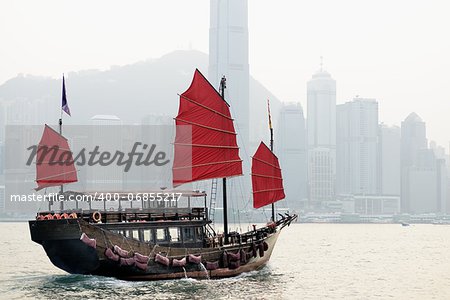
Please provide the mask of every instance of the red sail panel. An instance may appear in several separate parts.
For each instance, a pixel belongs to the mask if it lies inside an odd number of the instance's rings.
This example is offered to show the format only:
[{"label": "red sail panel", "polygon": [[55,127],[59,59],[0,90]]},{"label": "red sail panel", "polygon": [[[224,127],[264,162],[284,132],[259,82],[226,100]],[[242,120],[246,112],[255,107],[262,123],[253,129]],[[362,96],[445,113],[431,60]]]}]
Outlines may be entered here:
[{"label": "red sail panel", "polygon": [[69,147],[68,142],[64,137],[47,125],[45,125],[45,128],[37,149],[36,160],[36,181],[38,186],[35,190],[39,190],[48,187],[57,186],[70,183],[77,182],[77,176],[72,153]]},{"label": "red sail panel", "polygon": [[251,170],[253,193],[253,205],[255,209],[275,202],[285,198],[281,169],[279,165],[278,159],[268,147],[262,142],[261,142],[256,152],[252,158],[252,165]]},{"label": "red sail panel", "polygon": [[185,183],[214,178],[218,178],[242,175],[242,161],[239,156],[239,150],[236,138],[236,134],[228,105],[225,101],[200,72],[196,70],[191,84],[187,91],[180,95],[180,102],[179,111],[176,119],[176,134],[174,146],[173,181],[173,185],[177,186]]}]

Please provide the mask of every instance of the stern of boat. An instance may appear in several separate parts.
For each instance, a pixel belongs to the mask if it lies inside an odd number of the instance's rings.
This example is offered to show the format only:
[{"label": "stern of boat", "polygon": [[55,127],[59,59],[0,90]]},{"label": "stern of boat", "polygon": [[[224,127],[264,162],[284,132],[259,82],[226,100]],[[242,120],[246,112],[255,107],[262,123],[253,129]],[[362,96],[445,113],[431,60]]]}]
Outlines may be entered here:
[{"label": "stern of boat", "polygon": [[99,258],[95,249],[80,240],[82,234],[79,219],[62,219],[58,220],[35,220],[29,221],[29,227],[32,241],[42,245],[47,255],[53,264],[59,268],[71,274],[90,274],[99,267]]}]

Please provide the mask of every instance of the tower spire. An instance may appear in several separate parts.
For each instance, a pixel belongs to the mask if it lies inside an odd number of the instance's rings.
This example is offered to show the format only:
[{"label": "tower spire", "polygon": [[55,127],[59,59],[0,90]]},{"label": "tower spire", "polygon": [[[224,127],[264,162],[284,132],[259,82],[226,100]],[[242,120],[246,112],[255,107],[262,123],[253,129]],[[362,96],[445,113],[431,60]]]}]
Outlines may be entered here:
[{"label": "tower spire", "polygon": [[322,73],[323,69],[323,56],[320,56],[320,70]]}]

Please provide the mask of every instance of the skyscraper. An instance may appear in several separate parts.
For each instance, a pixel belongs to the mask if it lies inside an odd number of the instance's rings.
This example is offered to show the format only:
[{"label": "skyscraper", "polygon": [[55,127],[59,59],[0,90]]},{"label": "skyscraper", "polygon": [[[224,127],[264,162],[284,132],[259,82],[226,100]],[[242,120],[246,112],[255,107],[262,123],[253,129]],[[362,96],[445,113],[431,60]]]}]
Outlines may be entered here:
[{"label": "skyscraper", "polygon": [[401,127],[401,135],[402,139],[401,148],[401,158],[402,168],[414,165],[417,163],[418,156],[418,152],[423,149],[426,149],[428,144],[426,136],[426,129],[425,124],[422,120],[417,114],[413,112],[402,122]]},{"label": "skyscraper", "polygon": [[209,67],[208,78],[215,88],[219,89],[220,81],[222,76],[226,76],[227,82],[227,88],[225,93],[226,99],[231,104],[231,111],[238,136],[238,143],[240,147],[247,147],[249,140],[249,73],[248,50],[248,5],[247,0],[210,0],[210,24],[209,47]]},{"label": "skyscraper", "polygon": [[286,104],[281,108],[277,131],[274,144],[276,152],[280,160],[284,180],[283,181],[285,190],[287,205],[293,209],[301,209],[304,205],[304,201],[307,197],[307,166],[306,135],[305,120],[302,107],[299,103],[294,104]]},{"label": "skyscraper", "polygon": [[[254,150],[249,148],[249,88],[248,31],[248,5],[247,0],[210,0],[209,63],[208,78],[215,89],[219,90],[221,79],[224,75],[226,79],[225,99],[230,105],[230,111],[234,120],[234,124],[237,134],[237,141],[240,148],[240,156],[243,161],[243,174],[250,174],[250,152]],[[238,189],[228,189],[230,211],[230,216],[235,216],[237,211],[242,210],[245,206],[246,200],[249,196],[250,186],[249,176],[244,176],[229,179],[227,184],[241,187]],[[219,194],[222,194],[222,184],[219,184]]]},{"label": "skyscraper", "polygon": [[[116,115],[96,115],[91,118],[91,135],[89,143],[90,149],[95,149],[98,145],[100,152],[107,151],[114,154],[117,150],[122,150],[124,137],[123,134],[122,121]],[[88,188],[109,191],[123,190],[123,175],[124,177],[123,167],[118,165],[112,164],[102,166],[99,164],[88,167],[87,170],[87,176],[88,174],[87,184]]]},{"label": "skyscraper", "polygon": [[353,101],[337,106],[336,116],[337,120],[337,169],[336,190],[338,194],[369,195],[375,195],[377,192],[377,147],[378,125],[378,103],[373,99],[360,98],[356,97]]},{"label": "skyscraper", "polygon": [[336,83],[329,73],[321,69],[313,75],[311,80],[307,84],[307,124],[308,158],[308,184],[310,205],[314,208],[320,208],[323,201],[329,201],[334,199],[335,192],[336,160]]},{"label": "skyscraper", "polygon": [[439,199],[438,190],[438,177],[437,179],[438,171],[436,157],[431,149],[420,149],[417,153],[416,160],[414,165],[406,168],[406,175],[405,180],[406,186],[401,187],[407,192],[401,196],[407,195],[406,202],[408,210],[407,212],[414,214],[438,212]]},{"label": "skyscraper", "polygon": [[[417,114],[413,112],[401,123],[401,208],[403,212],[410,212],[412,211],[410,195],[411,191],[410,187],[411,183],[410,177],[412,168],[418,164],[419,152],[427,148],[426,129],[425,124]],[[420,177],[416,174],[415,178]]]},{"label": "skyscraper", "polygon": [[399,196],[400,194],[400,153],[401,145],[400,147],[401,135],[400,128],[397,126],[388,126],[384,124],[380,124],[379,128],[378,151],[378,194],[382,195]]}]

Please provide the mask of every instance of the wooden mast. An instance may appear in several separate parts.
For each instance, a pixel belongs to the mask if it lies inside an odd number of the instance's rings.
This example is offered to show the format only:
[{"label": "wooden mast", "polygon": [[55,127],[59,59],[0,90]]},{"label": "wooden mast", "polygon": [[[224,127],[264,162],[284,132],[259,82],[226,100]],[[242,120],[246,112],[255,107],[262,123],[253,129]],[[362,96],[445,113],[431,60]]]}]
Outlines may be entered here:
[{"label": "wooden mast", "polygon": [[[229,243],[228,226],[227,204],[227,200],[226,177],[223,177],[223,205],[223,212],[224,232],[224,243],[227,244]],[[223,100],[225,100],[225,94],[224,96],[226,85],[226,80],[225,76],[223,76],[220,83],[220,89],[221,95]]]},{"label": "wooden mast", "polygon": [[[270,136],[271,134],[270,143],[270,149],[272,153],[273,151],[273,142],[274,144],[273,135],[273,129],[274,128],[270,127]],[[274,203],[271,204],[272,216],[272,221],[276,222],[275,221],[275,207]]]},{"label": "wooden mast", "polygon": [[[61,105],[61,113],[59,121],[59,133],[62,137],[62,128],[63,120],[62,122],[63,114],[63,109]],[[65,86],[64,73],[63,76],[63,84],[62,97],[64,97],[65,93]],[[62,211],[64,208],[64,201],[60,201],[60,210]],[[62,183],[60,186],[60,194],[63,194],[64,190],[63,185]]]}]

